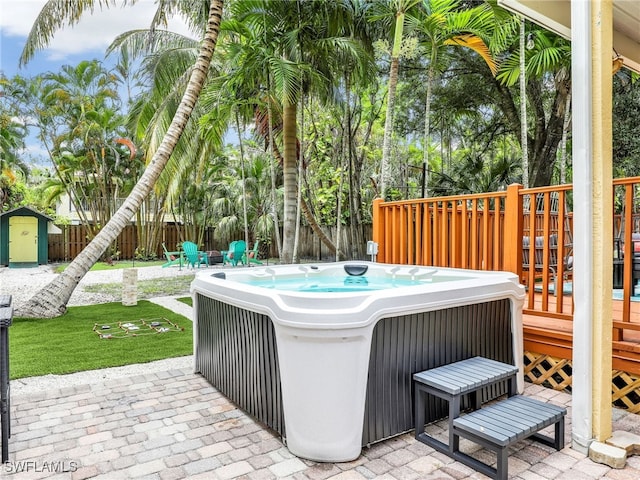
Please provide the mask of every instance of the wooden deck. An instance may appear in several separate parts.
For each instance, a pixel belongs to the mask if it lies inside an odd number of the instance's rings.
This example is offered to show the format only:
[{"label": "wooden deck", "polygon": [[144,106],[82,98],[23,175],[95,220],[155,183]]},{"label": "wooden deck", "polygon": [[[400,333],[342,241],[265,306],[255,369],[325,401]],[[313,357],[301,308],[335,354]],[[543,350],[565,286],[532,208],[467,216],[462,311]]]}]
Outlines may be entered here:
[{"label": "wooden deck", "polygon": [[[554,357],[568,360],[572,360],[573,319],[568,315],[546,314],[540,312],[540,306],[543,301],[543,295],[536,292],[531,309],[526,303],[523,317],[524,335],[524,350],[533,352],[546,354]],[[613,300],[613,318],[614,330],[613,353],[613,368],[640,376],[640,302],[630,301],[630,320],[623,322],[624,302],[620,300]],[[548,302],[548,311],[555,311],[572,312],[573,295],[565,294],[560,297],[550,295],[544,300]],[[615,339],[615,330],[622,334],[620,339]],[[561,298],[562,304],[559,309],[557,303]],[[617,325],[620,329],[616,330]]]}]

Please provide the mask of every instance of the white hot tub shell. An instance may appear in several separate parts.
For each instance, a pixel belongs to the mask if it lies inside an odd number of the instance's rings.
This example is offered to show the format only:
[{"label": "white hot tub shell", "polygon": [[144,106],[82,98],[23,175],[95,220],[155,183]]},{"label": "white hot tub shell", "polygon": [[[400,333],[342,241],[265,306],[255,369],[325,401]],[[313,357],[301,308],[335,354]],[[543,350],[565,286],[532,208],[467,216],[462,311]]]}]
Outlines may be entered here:
[{"label": "white hot tub shell", "polygon": [[[519,365],[518,390],[523,390],[522,310],[525,293],[516,276],[512,273],[380,264],[365,262],[338,262],[328,264],[241,268],[198,272],[191,288],[194,301],[194,338],[195,368],[234,402],[281,434],[292,454],[312,460],[331,462],[351,461],[359,456],[362,446],[409,430],[413,427],[411,375],[418,371],[478,355]],[[345,270],[348,265],[367,268],[366,277],[390,280],[419,279],[418,285],[369,291],[329,292],[306,292],[281,290],[252,284],[298,278],[306,284],[315,279],[349,277]],[[446,414],[442,405],[436,404],[426,420],[431,421]],[[499,389],[485,392],[483,396],[493,398],[505,392]]]}]

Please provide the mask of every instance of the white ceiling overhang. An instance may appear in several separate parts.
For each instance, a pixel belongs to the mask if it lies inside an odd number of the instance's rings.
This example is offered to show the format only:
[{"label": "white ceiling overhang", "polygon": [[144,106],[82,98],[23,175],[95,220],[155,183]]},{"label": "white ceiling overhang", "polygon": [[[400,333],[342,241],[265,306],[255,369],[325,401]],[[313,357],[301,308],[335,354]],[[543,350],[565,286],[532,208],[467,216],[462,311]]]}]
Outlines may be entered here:
[{"label": "white ceiling overhang", "polygon": [[[616,53],[623,58],[625,67],[640,74],[640,0],[613,0],[613,45],[615,50],[612,54],[612,60]],[[498,0],[498,4],[506,9],[523,16],[529,20],[569,40],[571,36],[571,0]]]}]

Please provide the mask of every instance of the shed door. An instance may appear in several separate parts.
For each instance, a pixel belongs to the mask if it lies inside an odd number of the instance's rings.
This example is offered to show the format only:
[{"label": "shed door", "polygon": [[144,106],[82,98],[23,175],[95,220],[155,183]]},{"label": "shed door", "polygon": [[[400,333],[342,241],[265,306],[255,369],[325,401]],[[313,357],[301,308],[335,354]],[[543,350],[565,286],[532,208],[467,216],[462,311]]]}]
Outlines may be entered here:
[{"label": "shed door", "polygon": [[28,262],[33,263],[38,261],[38,240],[37,236],[38,230],[38,219],[35,217],[13,216],[9,218],[9,263],[16,263]]}]

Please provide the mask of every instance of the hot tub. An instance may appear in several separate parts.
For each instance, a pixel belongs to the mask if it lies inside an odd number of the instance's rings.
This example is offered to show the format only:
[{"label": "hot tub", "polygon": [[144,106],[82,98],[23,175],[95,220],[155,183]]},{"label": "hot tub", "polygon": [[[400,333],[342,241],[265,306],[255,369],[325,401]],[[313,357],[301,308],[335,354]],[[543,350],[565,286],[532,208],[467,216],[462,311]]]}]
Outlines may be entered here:
[{"label": "hot tub", "polygon": [[[518,390],[523,391],[522,309],[525,293],[516,275],[510,273],[394,265],[363,262],[339,262],[326,264],[239,268],[199,272],[191,286],[194,310],[194,341],[195,369],[237,405],[280,434],[292,454],[312,460],[334,462],[349,461],[359,457],[361,447],[413,429],[413,393],[411,379],[413,373],[479,355],[519,366]],[[435,398],[427,411],[427,422],[447,416],[446,404]],[[485,401],[505,393],[503,385],[483,390]]]}]

